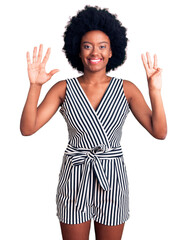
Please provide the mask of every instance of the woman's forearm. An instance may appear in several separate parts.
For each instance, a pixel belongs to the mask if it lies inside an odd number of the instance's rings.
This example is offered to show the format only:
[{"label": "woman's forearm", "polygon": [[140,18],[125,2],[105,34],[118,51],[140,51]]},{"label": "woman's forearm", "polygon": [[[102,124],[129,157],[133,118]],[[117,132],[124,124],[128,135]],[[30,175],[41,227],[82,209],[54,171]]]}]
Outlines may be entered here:
[{"label": "woman's forearm", "polygon": [[30,84],[30,86],[27,98],[22,114],[20,124],[20,130],[23,136],[24,135],[30,135],[34,133],[35,123],[36,125],[37,111],[37,107],[40,94],[42,85],[36,84]]},{"label": "woman's forearm", "polygon": [[155,90],[153,91],[149,91],[150,98],[152,107],[152,123],[153,133],[156,138],[161,139],[165,139],[165,138],[167,134],[167,126],[166,117],[165,113],[162,99],[161,95],[161,91],[159,90]]}]

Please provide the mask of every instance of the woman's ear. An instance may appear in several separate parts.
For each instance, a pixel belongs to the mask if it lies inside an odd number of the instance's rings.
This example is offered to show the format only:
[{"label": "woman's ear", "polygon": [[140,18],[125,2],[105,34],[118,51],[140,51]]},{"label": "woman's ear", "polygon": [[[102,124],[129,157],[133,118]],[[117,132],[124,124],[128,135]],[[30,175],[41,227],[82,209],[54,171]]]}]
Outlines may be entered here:
[{"label": "woman's ear", "polygon": [[109,59],[110,58],[112,57],[112,50],[110,49]]}]

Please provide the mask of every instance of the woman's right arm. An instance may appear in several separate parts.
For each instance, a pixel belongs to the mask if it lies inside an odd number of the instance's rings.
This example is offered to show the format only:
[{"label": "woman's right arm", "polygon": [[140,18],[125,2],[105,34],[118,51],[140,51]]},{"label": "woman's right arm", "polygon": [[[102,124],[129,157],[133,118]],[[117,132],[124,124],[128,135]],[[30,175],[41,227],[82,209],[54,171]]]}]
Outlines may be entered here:
[{"label": "woman's right arm", "polygon": [[49,47],[44,58],[42,62],[41,61],[42,57],[43,45],[40,45],[38,56],[37,55],[37,49],[35,46],[33,53],[33,63],[31,63],[29,52],[27,52],[28,73],[30,82],[30,86],[27,98],[22,114],[20,124],[20,130],[22,135],[26,136],[31,135],[44,125],[55,113],[62,102],[63,98],[65,94],[66,81],[61,81],[57,83],[49,90],[41,104],[37,107],[42,85],[46,82],[51,79],[54,74],[60,70],[56,69],[53,70],[46,74],[45,67],[50,54],[50,49]]}]

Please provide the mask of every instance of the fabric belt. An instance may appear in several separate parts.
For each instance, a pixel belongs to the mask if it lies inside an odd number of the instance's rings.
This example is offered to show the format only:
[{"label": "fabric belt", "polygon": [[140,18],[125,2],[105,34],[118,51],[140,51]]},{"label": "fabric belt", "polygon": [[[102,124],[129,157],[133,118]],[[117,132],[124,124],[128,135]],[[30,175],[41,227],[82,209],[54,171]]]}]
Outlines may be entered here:
[{"label": "fabric belt", "polygon": [[103,189],[103,190],[108,191],[111,189],[105,173],[101,163],[100,159],[105,159],[119,157],[123,156],[123,154],[121,146],[119,146],[115,148],[107,148],[106,145],[102,144],[90,149],[86,148],[76,148],[69,144],[68,145],[64,153],[64,154],[68,156],[68,160],[69,170],[67,174],[66,181],[68,180],[71,170],[71,169],[73,165],[77,165],[84,164],[84,166],[80,183],[77,195],[76,203],[75,203],[78,209],[82,211],[84,211],[84,210],[86,206],[86,202],[88,186],[89,174],[92,166],[94,170],[100,184]]}]

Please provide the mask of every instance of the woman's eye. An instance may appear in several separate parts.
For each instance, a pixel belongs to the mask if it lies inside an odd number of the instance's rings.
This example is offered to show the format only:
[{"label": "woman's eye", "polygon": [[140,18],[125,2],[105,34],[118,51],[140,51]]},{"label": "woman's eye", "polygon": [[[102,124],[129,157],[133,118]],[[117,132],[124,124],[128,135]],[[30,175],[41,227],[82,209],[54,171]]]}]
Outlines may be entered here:
[{"label": "woman's eye", "polygon": [[88,45],[84,45],[85,50],[86,49],[90,49],[91,47]]},{"label": "woman's eye", "polygon": [[107,47],[105,45],[101,45],[100,48],[103,49]]}]

